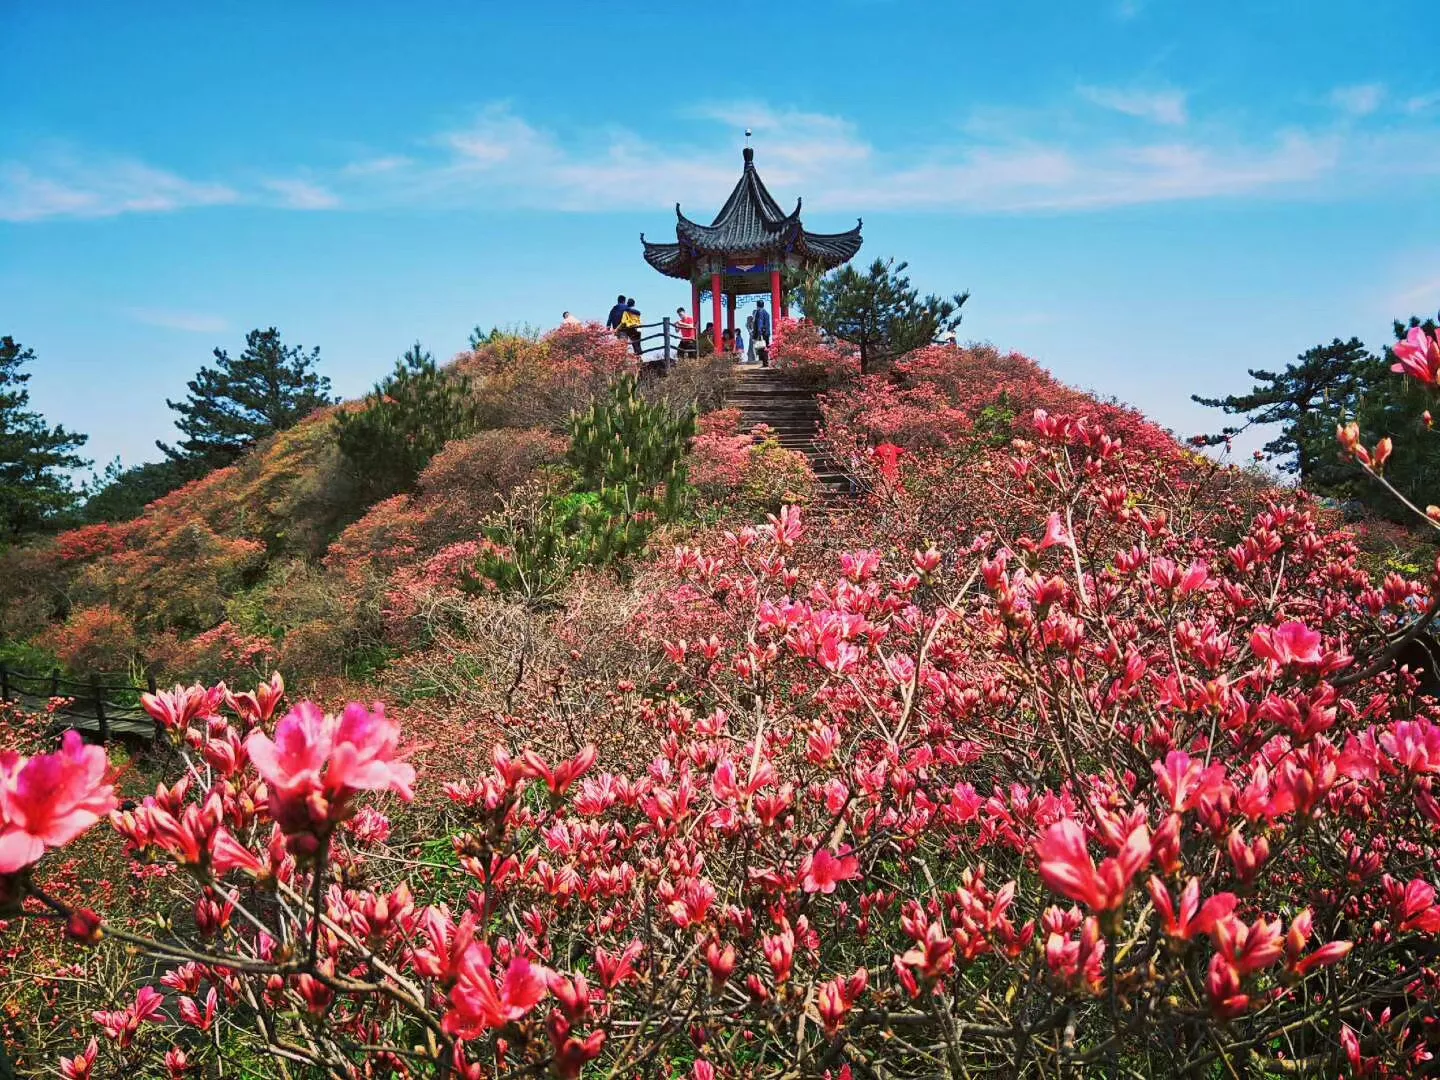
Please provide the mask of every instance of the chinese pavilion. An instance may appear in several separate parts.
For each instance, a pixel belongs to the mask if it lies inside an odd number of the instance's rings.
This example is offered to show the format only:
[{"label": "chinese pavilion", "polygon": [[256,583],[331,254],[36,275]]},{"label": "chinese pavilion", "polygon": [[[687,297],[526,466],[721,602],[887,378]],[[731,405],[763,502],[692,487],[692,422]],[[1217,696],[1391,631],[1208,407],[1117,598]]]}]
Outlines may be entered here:
[{"label": "chinese pavilion", "polygon": [[676,243],[650,243],[640,234],[646,262],[665,275],[691,281],[693,318],[699,328],[702,290],[709,288],[717,337],[722,320],[722,296],[726,297],[727,326],[733,336],[737,295],[770,294],[772,318],[787,313],[780,279],[784,269],[829,270],[850,260],[861,248],[861,222],[847,232],[831,234],[810,233],[800,221],[801,202],[798,198],[794,211],[787,215],[765,187],[755,167],[753,150],[746,146],[742,177],[709,227],[688,219],[676,204]]}]

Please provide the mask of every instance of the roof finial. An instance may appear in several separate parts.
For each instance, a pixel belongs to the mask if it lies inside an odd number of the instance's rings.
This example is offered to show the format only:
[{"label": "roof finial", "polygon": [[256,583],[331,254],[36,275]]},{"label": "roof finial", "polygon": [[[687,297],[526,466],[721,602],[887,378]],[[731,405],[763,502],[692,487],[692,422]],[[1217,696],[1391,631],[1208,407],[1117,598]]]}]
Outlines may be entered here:
[{"label": "roof finial", "polygon": [[747,167],[753,164],[754,152],[750,145],[751,129],[745,128],[745,146],[743,152],[743,158]]}]

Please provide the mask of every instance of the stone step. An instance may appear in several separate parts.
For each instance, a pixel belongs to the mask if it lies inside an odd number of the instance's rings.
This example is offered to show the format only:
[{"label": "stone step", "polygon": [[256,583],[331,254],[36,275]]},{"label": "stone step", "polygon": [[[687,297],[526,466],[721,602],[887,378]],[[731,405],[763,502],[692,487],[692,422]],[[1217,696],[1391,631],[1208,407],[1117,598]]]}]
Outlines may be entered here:
[{"label": "stone step", "polygon": [[822,417],[800,414],[788,414],[772,413],[770,414],[754,414],[742,416],[742,428],[746,430],[762,424],[775,428],[802,429],[809,431],[818,431]]},{"label": "stone step", "polygon": [[728,396],[731,403],[746,402],[791,401],[813,402],[814,396],[809,391],[798,388],[776,385],[778,386],[740,386],[732,390]]},{"label": "stone step", "polygon": [[822,414],[813,391],[796,385],[777,370],[746,366],[736,366],[736,382],[725,402],[727,408],[738,409],[741,415],[740,431],[748,431],[762,424],[772,429],[774,437],[782,448],[803,455],[817,481],[817,502],[840,505],[851,498],[852,484],[842,465],[821,441]]}]

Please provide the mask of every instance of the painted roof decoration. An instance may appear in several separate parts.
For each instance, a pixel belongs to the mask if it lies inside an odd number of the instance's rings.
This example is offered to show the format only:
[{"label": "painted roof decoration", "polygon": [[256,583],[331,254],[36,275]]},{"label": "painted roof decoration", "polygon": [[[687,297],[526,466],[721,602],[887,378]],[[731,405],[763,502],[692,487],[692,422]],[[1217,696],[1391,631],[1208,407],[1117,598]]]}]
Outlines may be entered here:
[{"label": "painted roof decoration", "polygon": [[718,256],[731,261],[763,260],[789,256],[795,264],[830,269],[852,259],[861,247],[861,223],[844,233],[823,234],[806,231],[800,220],[801,202],[798,198],[794,210],[787,215],[766,188],[755,167],[753,149],[745,147],[743,175],[712,223],[707,226],[686,218],[677,202],[676,243],[651,243],[641,236],[645,259],[652,267],[671,277],[690,279],[694,275],[696,262],[707,256]]}]

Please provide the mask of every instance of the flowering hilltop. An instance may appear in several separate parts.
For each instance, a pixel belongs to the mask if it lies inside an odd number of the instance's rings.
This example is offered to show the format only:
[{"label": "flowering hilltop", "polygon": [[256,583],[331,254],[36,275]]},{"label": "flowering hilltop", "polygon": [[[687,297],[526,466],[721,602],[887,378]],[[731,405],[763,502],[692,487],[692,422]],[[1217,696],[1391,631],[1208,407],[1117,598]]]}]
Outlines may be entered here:
[{"label": "flowering hilltop", "polygon": [[[63,930],[91,995],[51,1006],[77,1034],[62,1056],[35,1063],[70,1080],[116,1075],[202,1076],[218,1060],[256,1062],[253,1075],[408,1076],[925,1077],[1099,1075],[1423,1076],[1437,1044],[1440,715],[1396,656],[1436,615],[1440,564],[1411,575],[1376,568],[1360,543],[1302,496],[1189,454],[1131,411],[1086,400],[1022,359],[951,348],[922,349],[885,376],[845,375],[844,355],[802,338],[804,364],[839,374],[825,397],[827,436],[861,483],[854,503],[822,513],[788,504],[759,519],[678,528],[627,577],[585,576],[526,626],[562,649],[521,651],[490,697],[481,755],[433,744],[424,701],[405,710],[289,702],[278,678],[245,695],[221,686],[173,689],[144,703],[166,733],[169,776],[123,809],[99,751],[68,739],[58,753],[0,757],[0,881],[13,935],[31,921]],[[68,845],[124,846],[136,907],[114,914],[51,882]],[[432,644],[453,667],[480,663],[455,621]],[[984,383],[998,358],[1014,382]],[[94,977],[128,962],[127,978]]]}]

